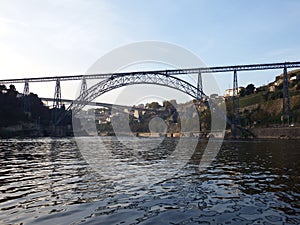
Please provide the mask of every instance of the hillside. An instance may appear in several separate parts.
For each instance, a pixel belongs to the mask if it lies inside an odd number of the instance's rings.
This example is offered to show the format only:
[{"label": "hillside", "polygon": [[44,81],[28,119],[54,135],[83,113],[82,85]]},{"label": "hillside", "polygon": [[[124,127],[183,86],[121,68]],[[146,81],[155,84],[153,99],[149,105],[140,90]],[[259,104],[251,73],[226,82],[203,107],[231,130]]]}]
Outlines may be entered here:
[{"label": "hillside", "polygon": [[[255,88],[254,92],[249,94],[240,93],[239,103],[240,107],[240,116],[241,124],[246,127],[263,127],[276,126],[282,123],[281,119],[282,108],[283,86],[283,74],[278,75],[275,80],[275,81],[263,86]],[[291,113],[290,123],[295,124],[300,123],[300,69],[289,72],[289,86]],[[228,111],[228,116],[231,117],[231,109],[232,105],[231,98],[227,98],[226,102]]]},{"label": "hillside", "polygon": [[[8,89],[5,85],[0,85],[0,138],[12,137],[19,136],[45,136],[49,135],[51,131],[54,112],[59,113],[65,113],[65,109],[63,107],[59,109],[51,109],[43,104],[40,98],[36,94],[30,93],[27,97],[17,91],[14,85],[10,85]],[[64,121],[64,125],[71,122],[69,117]],[[25,112],[25,102],[27,99],[27,107],[29,110]]]}]

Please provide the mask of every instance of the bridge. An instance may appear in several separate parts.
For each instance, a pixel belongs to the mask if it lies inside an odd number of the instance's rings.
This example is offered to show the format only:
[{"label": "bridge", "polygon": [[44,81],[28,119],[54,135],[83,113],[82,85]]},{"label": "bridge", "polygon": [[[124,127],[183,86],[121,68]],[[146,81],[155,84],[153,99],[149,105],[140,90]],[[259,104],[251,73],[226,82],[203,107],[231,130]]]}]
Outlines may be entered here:
[{"label": "bridge", "polygon": [[[202,74],[207,73],[216,73],[233,72],[232,120],[231,123],[234,127],[240,126],[239,115],[238,74],[239,71],[251,71],[260,70],[283,69],[283,85],[282,116],[289,121],[290,113],[290,98],[288,86],[289,84],[289,80],[288,69],[293,68],[300,68],[300,61],[294,62],[271,63],[263,64],[238,65],[230,66],[223,66],[196,68],[162,70],[127,72],[115,73],[95,74],[81,75],[61,76],[39,77],[32,78],[10,79],[0,80],[2,84],[24,83],[24,89],[23,93],[25,97],[29,95],[29,82],[50,82],[55,81],[55,89],[53,101],[53,108],[58,109],[62,106],[61,89],[60,82],[76,80],[81,80],[81,89],[79,97],[76,100],[72,101],[68,109],[75,113],[79,111],[88,103],[100,95],[123,86],[139,84],[150,84],[161,85],[176,89],[185,93],[191,96],[195,99],[201,100],[206,95],[203,91],[202,78]],[[180,75],[186,75],[189,74],[197,74],[197,87],[184,80],[180,79]],[[102,80],[88,89],[86,79],[98,80]],[[25,101],[24,107],[24,111],[29,110],[27,101]],[[233,129],[234,133],[237,129]]]},{"label": "bridge", "polygon": [[[114,104],[109,103],[95,102],[91,102],[85,101],[81,103],[84,105],[96,106],[110,109],[114,107],[115,108],[122,110],[140,110],[142,109],[141,108],[134,106],[129,106]],[[61,99],[62,104],[63,103],[67,103],[71,104],[75,101],[74,100],[66,99]],[[43,101],[52,102],[53,100],[53,98],[49,98],[41,97],[40,99]],[[154,112],[156,110],[150,109],[145,109],[147,108],[141,110],[145,111],[152,111]],[[80,101],[76,102],[79,103],[80,103]]]}]

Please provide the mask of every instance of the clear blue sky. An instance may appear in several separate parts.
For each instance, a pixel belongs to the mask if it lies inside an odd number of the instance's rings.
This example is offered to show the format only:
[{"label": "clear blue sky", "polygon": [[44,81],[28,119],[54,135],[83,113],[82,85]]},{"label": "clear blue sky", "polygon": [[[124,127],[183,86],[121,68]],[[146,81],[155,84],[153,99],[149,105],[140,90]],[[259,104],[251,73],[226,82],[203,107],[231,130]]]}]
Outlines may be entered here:
[{"label": "clear blue sky", "polygon": [[[242,0],[202,0],[188,1],[168,0],[146,1],[130,0],[126,1],[118,0],[108,1],[88,0],[0,0],[0,79],[40,76],[82,74],[100,57],[112,49],[135,41],[153,40],[170,42],[186,48],[197,55],[209,66],[261,63],[289,61],[300,61],[300,0],[254,0],[250,1]],[[274,79],[281,71],[268,71],[266,72],[242,73],[239,77],[239,85],[245,85],[251,82],[258,86]],[[232,85],[232,74],[223,74],[217,79],[224,90]]]}]

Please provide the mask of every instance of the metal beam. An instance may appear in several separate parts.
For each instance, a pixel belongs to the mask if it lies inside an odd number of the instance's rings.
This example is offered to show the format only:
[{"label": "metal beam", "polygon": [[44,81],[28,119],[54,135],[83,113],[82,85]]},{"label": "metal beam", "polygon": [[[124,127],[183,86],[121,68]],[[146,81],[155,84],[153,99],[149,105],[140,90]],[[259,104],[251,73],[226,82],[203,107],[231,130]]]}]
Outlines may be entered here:
[{"label": "metal beam", "polygon": [[[131,110],[137,110],[148,111],[155,112],[158,110],[143,108],[141,108],[133,106],[132,107],[130,106],[115,104],[108,103],[94,102],[85,102],[85,104],[91,106],[95,106],[107,108],[117,108]],[[54,101],[53,98],[49,98],[41,97],[39,98],[43,101],[52,102]],[[62,103],[66,103],[70,104],[74,102],[74,100],[66,99],[61,99]]]},{"label": "metal beam", "polygon": [[51,119],[50,124],[55,125],[57,124],[58,118],[59,120],[61,113],[61,109],[60,111],[62,104],[61,98],[61,94],[60,79],[58,78],[56,79],[55,92],[53,100],[53,107],[51,113]]},{"label": "metal beam", "polygon": [[39,77],[32,78],[10,79],[6,79],[0,80],[0,83],[24,83],[26,79],[31,82],[43,82],[56,81],[59,77],[60,81],[82,80],[84,76],[86,79],[103,79],[108,78],[115,75],[130,75],[135,76],[151,74],[174,75],[192,74],[207,73],[219,73],[223,72],[244,71],[266,70],[273,69],[294,68],[300,68],[300,60],[295,62],[272,63],[264,64],[255,64],[245,65],[225,66],[209,67],[197,68],[178,69],[166,70],[144,71],[133,72],[117,73],[96,74],[82,75],[61,76]]},{"label": "metal beam", "polygon": [[[91,87],[84,93],[79,96],[68,108],[68,110],[72,110],[74,114],[78,113],[87,103],[92,101],[99,96],[114,89],[116,89],[125,86],[139,84],[148,84],[159,85],[176,89],[185,93],[193,97],[193,98],[197,98],[197,94],[200,90],[197,89],[197,88],[185,81],[176,77],[160,74],[141,74],[138,76],[134,76],[123,74],[117,74],[119,75],[114,75],[108,79],[99,82]],[[206,95],[201,91],[203,96]]]},{"label": "metal beam", "polygon": [[29,84],[28,80],[26,80],[24,86],[23,96],[24,98],[23,102],[24,112],[29,113],[30,111],[30,99]]},{"label": "metal beam", "polygon": [[201,72],[199,72],[198,75],[197,89],[198,89],[197,95],[197,99],[200,100],[201,100],[203,96],[202,95],[203,91],[202,78]]},{"label": "metal beam", "polygon": [[289,86],[289,77],[286,66],[285,68],[284,66],[283,73],[283,96],[282,113],[282,122],[284,123],[287,118],[287,123],[289,126],[290,120],[290,103]]},{"label": "metal beam", "polygon": [[80,95],[84,93],[87,89],[87,84],[85,76],[84,78],[83,76],[81,86]]},{"label": "metal beam", "polygon": [[29,95],[30,94],[29,89],[29,81],[27,80],[25,80],[24,86],[23,95]]},{"label": "metal beam", "polygon": [[232,124],[231,128],[232,132],[232,135],[235,139],[237,136],[237,127],[240,126],[239,108],[239,90],[237,76],[237,71],[234,71],[233,82],[233,88],[232,105]]},{"label": "metal beam", "polygon": [[61,98],[61,91],[60,80],[61,79],[57,78],[55,87],[55,91],[53,104],[53,108],[59,108],[57,109],[61,108],[62,103]]}]

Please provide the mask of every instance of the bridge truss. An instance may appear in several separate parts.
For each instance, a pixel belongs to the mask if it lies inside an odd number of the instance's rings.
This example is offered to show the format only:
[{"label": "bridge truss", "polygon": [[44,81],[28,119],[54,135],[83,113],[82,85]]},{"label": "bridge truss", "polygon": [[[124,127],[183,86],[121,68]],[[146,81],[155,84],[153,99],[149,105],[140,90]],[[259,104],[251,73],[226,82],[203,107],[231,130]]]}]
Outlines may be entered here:
[{"label": "bridge truss", "polygon": [[[0,83],[4,84],[21,83],[25,83],[24,91],[24,95],[27,96],[29,92],[29,82],[47,82],[56,81],[54,103],[53,108],[59,107],[61,100],[61,95],[60,82],[65,81],[82,80],[81,91],[81,97],[87,91],[86,79],[93,79],[95,80],[100,79],[105,80],[102,82],[108,82],[107,84],[101,83],[103,90],[101,91],[109,91],[109,87],[106,85],[111,85],[111,87],[117,88],[116,84],[123,86],[131,84],[144,83],[159,84],[154,82],[160,82],[166,86],[176,85],[182,91],[197,99],[201,99],[204,94],[202,84],[202,74],[207,73],[212,73],[233,72],[233,87],[234,87],[232,99],[233,103],[234,113],[233,127],[239,126],[239,111],[238,96],[239,94],[237,90],[238,86],[237,73],[239,71],[251,71],[260,70],[283,69],[283,91],[282,114],[282,119],[287,118],[289,124],[290,110],[290,97],[288,87],[289,77],[287,69],[292,68],[300,68],[300,61],[293,62],[272,63],[262,64],[239,65],[229,66],[224,66],[195,68],[179,69],[165,70],[145,71],[118,73],[92,74],[84,75],[60,76],[38,77],[32,78],[10,79],[0,80]],[[197,89],[192,85],[177,78],[174,76],[185,75],[187,74],[198,74],[198,78]],[[28,112],[30,103],[26,102],[23,109]],[[124,83],[119,83],[119,79],[123,79]],[[94,96],[86,96],[88,99]],[[79,103],[78,107],[84,103]],[[166,79],[167,77],[171,77],[171,79]]]},{"label": "bridge truss", "polygon": [[159,70],[136,72],[113,73],[95,74],[82,75],[60,76],[39,77],[31,78],[9,79],[0,80],[0,83],[6,84],[19,83],[25,83],[26,81],[31,82],[46,82],[55,81],[59,78],[60,81],[67,81],[87,79],[95,79],[93,80],[101,79],[105,79],[110,77],[113,75],[121,75],[119,74],[127,75],[131,75],[133,76],[143,74],[161,74],[173,76],[180,75],[188,74],[211,73],[216,73],[240,71],[248,71],[263,70],[291,68],[300,68],[300,60],[295,62],[272,63],[264,64],[255,64],[245,65],[225,66],[209,67],[197,68],[177,69],[163,70]]},{"label": "bridge truss", "polygon": [[[92,101],[99,96],[114,89],[129,85],[144,84],[160,85],[166,87],[172,88],[183,92],[187,94],[196,99],[199,91],[196,87],[185,81],[176,77],[171,76],[163,74],[154,74],[150,73],[148,74],[143,72],[134,76],[127,74],[117,74],[113,75],[109,78],[98,83],[94,85],[84,92],[70,105],[68,109],[74,113],[78,113],[87,103]],[[205,95],[201,90],[201,95],[205,96]]]}]

